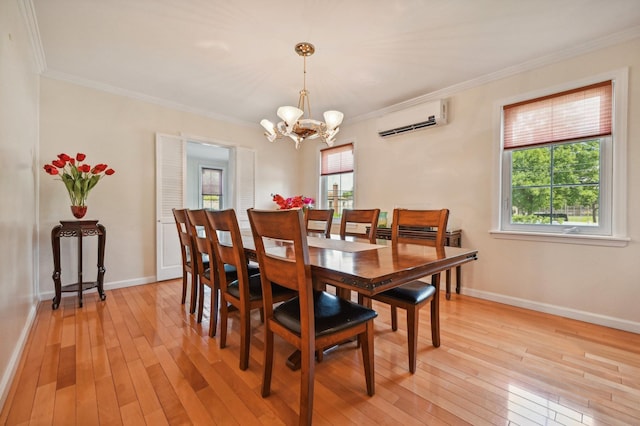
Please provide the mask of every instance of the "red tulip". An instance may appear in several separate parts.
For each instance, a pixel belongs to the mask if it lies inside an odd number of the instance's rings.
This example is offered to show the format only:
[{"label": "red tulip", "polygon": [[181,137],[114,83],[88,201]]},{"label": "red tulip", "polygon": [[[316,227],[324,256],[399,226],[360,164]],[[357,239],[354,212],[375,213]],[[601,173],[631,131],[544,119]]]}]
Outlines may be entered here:
[{"label": "red tulip", "polygon": [[105,171],[105,175],[113,175],[115,172],[115,170],[113,169],[108,169]]},{"label": "red tulip", "polygon": [[58,173],[58,169],[55,167],[49,164],[44,165],[44,169],[48,174],[53,175],[57,175]]},{"label": "red tulip", "polygon": [[78,167],[78,171],[79,170],[82,172],[87,173],[91,171],[91,166],[87,164],[83,164]]},{"label": "red tulip", "polygon": [[86,157],[87,156],[83,153],[77,153],[76,158],[77,161],[84,161],[84,160]]},{"label": "red tulip", "polygon": [[62,153],[58,155],[58,157],[59,159],[64,161],[66,162],[71,160],[71,156],[70,158],[67,154]]},{"label": "red tulip", "polygon": [[94,174],[98,174],[106,170],[107,166],[108,165],[104,164],[100,163],[100,164],[95,165],[92,170],[93,175]]},{"label": "red tulip", "polygon": [[55,160],[52,162],[53,166],[60,168],[64,168],[66,163],[62,160]]}]

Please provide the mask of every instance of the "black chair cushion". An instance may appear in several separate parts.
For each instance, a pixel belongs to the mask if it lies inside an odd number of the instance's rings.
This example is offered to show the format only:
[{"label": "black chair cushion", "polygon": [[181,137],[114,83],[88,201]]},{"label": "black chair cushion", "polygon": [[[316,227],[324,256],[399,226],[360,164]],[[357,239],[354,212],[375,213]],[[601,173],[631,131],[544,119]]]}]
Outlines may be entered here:
[{"label": "black chair cushion", "polygon": [[380,294],[381,296],[415,304],[418,304],[432,297],[435,293],[435,287],[428,283],[420,281],[413,281],[403,285],[386,291]]},{"label": "black chair cushion", "polygon": [[[227,282],[231,282],[237,280],[237,271],[234,265],[225,264],[224,267]],[[260,272],[258,267],[254,265],[248,264],[248,275],[250,276],[258,274]],[[206,273],[208,274],[208,270]]]},{"label": "black chair cushion", "polygon": [[[349,301],[323,291],[314,291],[313,297],[314,301],[315,331],[316,337],[320,337],[326,334],[330,334],[342,330],[347,329],[355,325],[363,323],[378,316],[375,311],[358,304]],[[274,309],[274,319],[293,332],[300,335],[300,305],[299,298],[296,297],[283,303]]]},{"label": "black chair cushion", "polygon": [[[262,299],[262,294],[261,279],[260,274],[256,274],[249,277],[249,297],[251,301],[260,300]],[[227,289],[228,293],[235,297],[239,299],[240,297],[239,285],[238,280],[236,280],[228,284]],[[292,293],[292,290],[283,287],[276,284],[272,284],[272,294],[274,298],[287,293]]]}]

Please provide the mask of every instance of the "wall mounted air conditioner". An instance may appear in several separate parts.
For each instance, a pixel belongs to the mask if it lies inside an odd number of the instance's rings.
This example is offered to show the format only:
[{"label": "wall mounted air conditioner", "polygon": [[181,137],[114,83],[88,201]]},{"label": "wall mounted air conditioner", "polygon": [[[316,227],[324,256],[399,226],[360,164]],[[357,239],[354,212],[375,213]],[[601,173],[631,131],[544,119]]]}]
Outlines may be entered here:
[{"label": "wall mounted air conditioner", "polygon": [[383,116],[378,119],[377,124],[378,133],[380,137],[388,137],[411,132],[421,129],[448,123],[447,122],[447,104],[446,100],[437,100],[410,107],[406,109],[390,113]]}]

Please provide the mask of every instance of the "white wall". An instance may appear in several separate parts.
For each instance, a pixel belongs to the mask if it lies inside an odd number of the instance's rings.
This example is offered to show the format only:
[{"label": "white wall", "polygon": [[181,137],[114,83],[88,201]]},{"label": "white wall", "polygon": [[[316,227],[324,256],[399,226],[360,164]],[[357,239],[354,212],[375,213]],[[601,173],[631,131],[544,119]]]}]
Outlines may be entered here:
[{"label": "white wall", "polygon": [[[640,236],[640,169],[633,166],[640,163],[640,73],[640,39],[632,41],[499,80],[449,95],[449,124],[383,140],[377,136],[375,119],[344,125],[339,135],[338,143],[355,141],[356,181],[356,205],[361,208],[375,206],[390,212],[396,207],[433,208],[448,207],[451,211],[451,221],[463,230],[463,245],[479,249],[479,261],[463,267],[463,293],[640,332],[640,246],[637,241]],[[555,86],[626,66],[630,67],[629,87],[628,162],[628,233],[632,240],[627,247],[619,248],[494,239],[490,234],[497,192],[496,181],[499,134],[495,113],[497,101],[520,94]],[[317,162],[317,148],[304,146],[302,152],[308,165]],[[308,173],[305,177],[305,194],[317,188],[317,174]]]},{"label": "white wall", "polygon": [[[256,208],[274,208],[270,195],[274,192],[291,193],[298,190],[296,151],[289,144],[268,142],[262,135],[259,124],[249,127],[220,122],[206,117],[179,111],[53,79],[42,78],[40,106],[40,152],[42,165],[63,152],[73,155],[78,152],[87,153],[87,161],[107,163],[116,170],[116,174],[103,178],[89,195],[87,219],[98,219],[107,229],[105,264],[105,288],[155,281],[155,132],[178,135],[182,133],[210,140],[222,141],[255,149],[257,162],[256,177]],[[41,172],[40,229],[39,238],[40,261],[39,288],[43,298],[53,293],[50,230],[60,220],[72,220],[68,196],[61,182]],[[62,245],[62,276],[73,267],[75,242],[63,238]],[[88,263],[83,272],[91,274],[91,267],[93,245],[86,241],[84,259]]]},{"label": "white wall", "polygon": [[34,271],[37,267],[36,237],[37,225],[36,209],[37,201],[37,177],[40,167],[37,163],[38,137],[38,75],[27,32],[16,1],[0,0],[0,195],[2,200],[0,207],[0,327],[0,407],[4,404],[9,385],[18,363],[20,354],[34,317],[37,301],[35,293]]}]

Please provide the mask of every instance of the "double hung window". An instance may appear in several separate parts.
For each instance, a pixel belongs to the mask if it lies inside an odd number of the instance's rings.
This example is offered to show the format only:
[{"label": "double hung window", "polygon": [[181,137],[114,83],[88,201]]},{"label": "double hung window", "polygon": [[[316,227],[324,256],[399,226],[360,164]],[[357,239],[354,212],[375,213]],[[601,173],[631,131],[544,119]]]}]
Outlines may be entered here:
[{"label": "double hung window", "polygon": [[579,88],[502,106],[502,193],[501,230],[510,231],[598,235],[611,235],[613,178],[612,172],[613,164],[612,148],[613,142],[613,82],[609,80]]},{"label": "double hung window", "polygon": [[354,204],[354,167],[353,144],[350,143],[321,150],[321,163],[320,194],[321,208],[334,208],[334,216],[340,217],[343,209],[352,209]]},{"label": "double hung window", "polygon": [[202,167],[201,170],[201,199],[200,204],[202,208],[206,209],[221,210],[223,203],[223,193],[222,176],[223,172],[221,169]]}]

